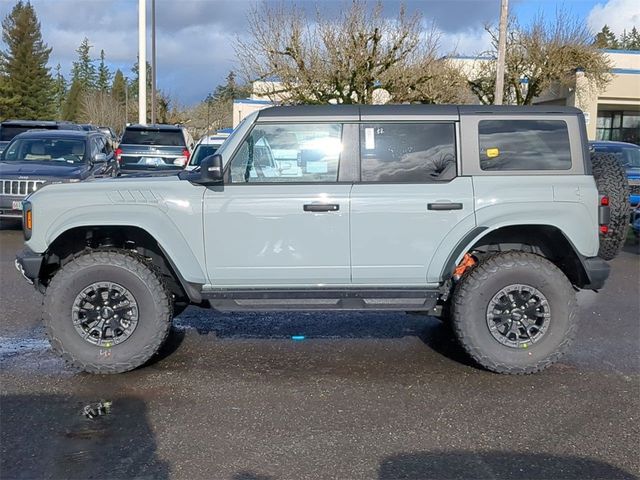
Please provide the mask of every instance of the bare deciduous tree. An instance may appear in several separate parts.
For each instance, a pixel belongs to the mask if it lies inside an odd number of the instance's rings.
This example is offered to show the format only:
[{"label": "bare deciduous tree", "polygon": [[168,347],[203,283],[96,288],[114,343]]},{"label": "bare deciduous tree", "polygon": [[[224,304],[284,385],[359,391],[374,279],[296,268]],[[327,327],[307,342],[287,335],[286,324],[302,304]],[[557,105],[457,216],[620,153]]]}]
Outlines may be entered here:
[{"label": "bare deciduous tree", "polygon": [[437,58],[438,36],[434,28],[424,32],[420,15],[407,16],[403,5],[395,19],[384,18],[380,1],[370,8],[365,0],[354,0],[333,19],[326,19],[319,10],[314,22],[308,21],[302,11],[284,4],[273,7],[256,6],[249,12],[249,39],[238,38],[235,49],[246,81],[266,81],[263,94],[271,99],[291,103],[326,103],[332,101],[345,104],[358,103],[369,104],[374,102],[376,89],[387,91],[392,102],[408,102],[442,103],[459,101],[467,86],[459,73],[451,67],[448,60]]},{"label": "bare deciduous tree", "polygon": [[94,125],[111,127],[116,133],[121,133],[125,124],[125,108],[109,93],[95,90],[84,94],[81,101],[81,121],[93,124]]},{"label": "bare deciduous tree", "polygon": [[[560,10],[550,23],[541,15],[536,18],[530,26],[522,27],[514,18],[510,18],[507,34],[506,62],[504,95],[505,103],[524,105],[531,104],[534,99],[555,86],[575,88],[576,71],[581,71],[586,79],[586,87],[600,92],[610,80],[610,66],[604,54],[592,44],[592,36],[587,27],[576,18]],[[491,60],[479,62],[469,86],[482,103],[493,104],[496,62]],[[497,28],[487,26],[487,30],[492,37],[492,49],[482,55],[496,59],[498,40]]]}]

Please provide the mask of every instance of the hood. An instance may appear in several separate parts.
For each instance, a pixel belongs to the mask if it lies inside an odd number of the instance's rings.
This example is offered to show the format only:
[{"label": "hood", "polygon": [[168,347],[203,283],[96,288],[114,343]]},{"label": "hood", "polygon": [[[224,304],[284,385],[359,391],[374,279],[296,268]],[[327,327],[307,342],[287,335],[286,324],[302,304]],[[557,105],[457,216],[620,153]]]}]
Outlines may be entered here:
[{"label": "hood", "polygon": [[40,163],[31,161],[25,162],[11,162],[0,163],[0,178],[15,177],[20,177],[20,179],[41,178],[59,178],[80,179],[87,176],[90,168],[88,164],[76,164],[72,165],[63,163]]}]

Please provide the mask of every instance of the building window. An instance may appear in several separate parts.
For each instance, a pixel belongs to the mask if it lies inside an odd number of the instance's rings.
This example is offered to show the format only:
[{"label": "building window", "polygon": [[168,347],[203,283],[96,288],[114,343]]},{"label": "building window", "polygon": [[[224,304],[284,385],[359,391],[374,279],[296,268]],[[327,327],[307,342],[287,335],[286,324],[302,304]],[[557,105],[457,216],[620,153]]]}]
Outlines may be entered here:
[{"label": "building window", "polygon": [[640,112],[634,111],[599,111],[597,121],[596,136],[597,140],[605,140],[620,141],[637,144],[640,144]]}]

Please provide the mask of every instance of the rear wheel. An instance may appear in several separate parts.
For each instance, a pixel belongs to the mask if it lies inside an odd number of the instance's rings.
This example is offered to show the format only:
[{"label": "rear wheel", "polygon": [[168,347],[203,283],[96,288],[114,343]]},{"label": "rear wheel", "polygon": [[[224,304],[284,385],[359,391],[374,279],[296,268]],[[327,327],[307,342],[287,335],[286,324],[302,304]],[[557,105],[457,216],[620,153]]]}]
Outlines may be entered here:
[{"label": "rear wheel", "polygon": [[458,283],[454,292],[452,307],[452,320],[455,333],[465,351],[480,365],[494,372],[510,374],[527,374],[537,372],[551,365],[564,354],[576,332],[576,303],[574,290],[565,275],[552,263],[536,254],[517,252],[506,252],[488,258],[467,273]]},{"label": "rear wheel", "polygon": [[131,370],[143,364],[155,354],[166,338],[171,324],[172,314],[172,301],[160,274],[137,255],[125,251],[110,250],[89,252],[74,258],[63,266],[52,279],[45,294],[43,305],[43,317],[48,336],[53,349],[74,365],[92,373],[118,373]]},{"label": "rear wheel", "polygon": [[605,260],[611,260],[618,254],[623,245],[626,238],[630,215],[629,196],[629,188],[625,170],[614,154],[596,153],[591,153],[591,159],[593,170],[593,174],[599,193],[608,196],[611,214],[608,233],[600,233],[600,246],[598,255]]}]

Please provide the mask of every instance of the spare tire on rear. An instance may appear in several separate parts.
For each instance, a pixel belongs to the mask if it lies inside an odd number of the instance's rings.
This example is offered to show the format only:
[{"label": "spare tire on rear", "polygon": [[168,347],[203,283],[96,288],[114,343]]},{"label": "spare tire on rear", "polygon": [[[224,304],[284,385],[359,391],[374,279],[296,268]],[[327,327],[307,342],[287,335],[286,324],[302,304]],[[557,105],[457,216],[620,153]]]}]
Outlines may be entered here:
[{"label": "spare tire on rear", "polygon": [[611,212],[608,233],[600,233],[600,244],[598,256],[606,260],[611,260],[618,254],[626,239],[630,216],[629,195],[629,188],[625,170],[614,154],[591,152],[592,171],[599,193],[608,197]]}]

